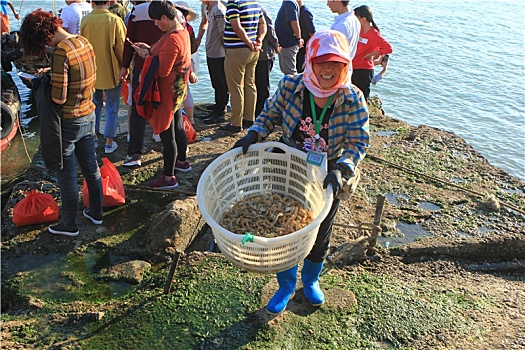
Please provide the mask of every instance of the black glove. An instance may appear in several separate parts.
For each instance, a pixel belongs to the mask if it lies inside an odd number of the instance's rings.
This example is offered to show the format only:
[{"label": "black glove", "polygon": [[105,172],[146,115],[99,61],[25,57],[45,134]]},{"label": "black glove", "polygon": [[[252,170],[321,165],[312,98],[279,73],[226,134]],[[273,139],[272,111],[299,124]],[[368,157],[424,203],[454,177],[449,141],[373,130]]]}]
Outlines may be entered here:
[{"label": "black glove", "polygon": [[250,130],[247,135],[237,141],[236,142],[232,148],[233,149],[240,147],[242,147],[243,153],[244,154],[246,154],[250,145],[253,144],[257,143],[259,137],[257,132],[253,130]]},{"label": "black glove", "polygon": [[343,185],[342,180],[342,174],[340,170],[336,169],[335,169],[331,171],[330,171],[325,178],[323,184],[323,188],[327,188],[328,184],[331,184],[333,192],[334,198],[341,189]]}]

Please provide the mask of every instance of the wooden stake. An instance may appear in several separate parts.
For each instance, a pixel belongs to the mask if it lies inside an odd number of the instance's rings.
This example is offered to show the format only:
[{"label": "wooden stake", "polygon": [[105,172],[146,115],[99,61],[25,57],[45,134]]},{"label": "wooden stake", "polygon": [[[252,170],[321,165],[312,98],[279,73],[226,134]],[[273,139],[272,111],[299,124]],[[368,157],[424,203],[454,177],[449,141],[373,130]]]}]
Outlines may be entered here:
[{"label": "wooden stake", "polygon": [[172,282],[175,271],[178,264],[179,259],[182,253],[178,251],[176,251],[171,266],[168,276],[165,286],[164,290],[164,294],[169,294],[171,289]]},{"label": "wooden stake", "polygon": [[[385,196],[384,196],[380,194],[377,197],[377,202],[375,214],[373,223],[375,227],[381,228],[380,227],[380,225],[384,206],[385,200]],[[374,236],[376,237],[371,240],[370,241],[369,246],[367,250],[367,254],[369,254],[373,252],[375,247],[377,243],[377,237],[379,233],[375,231],[378,229],[374,230],[372,236],[376,235]]]}]

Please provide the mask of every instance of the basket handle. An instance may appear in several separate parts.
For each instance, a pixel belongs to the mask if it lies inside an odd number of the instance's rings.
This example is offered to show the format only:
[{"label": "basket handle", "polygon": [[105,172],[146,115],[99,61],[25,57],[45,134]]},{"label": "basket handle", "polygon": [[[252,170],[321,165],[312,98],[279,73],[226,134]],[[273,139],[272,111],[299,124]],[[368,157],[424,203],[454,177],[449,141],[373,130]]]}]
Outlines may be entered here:
[{"label": "basket handle", "polygon": [[287,153],[283,148],[274,146],[269,146],[264,149],[265,152],[270,153],[286,154]]}]

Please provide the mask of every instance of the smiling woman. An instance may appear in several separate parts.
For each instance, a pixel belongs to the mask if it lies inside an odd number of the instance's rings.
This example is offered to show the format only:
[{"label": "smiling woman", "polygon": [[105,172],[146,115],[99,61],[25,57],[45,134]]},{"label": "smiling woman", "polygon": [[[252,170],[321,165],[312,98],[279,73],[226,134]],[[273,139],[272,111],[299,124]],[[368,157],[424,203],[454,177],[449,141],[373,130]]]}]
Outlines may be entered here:
[{"label": "smiling woman", "polygon": [[[325,178],[323,184],[325,188],[330,185],[334,194],[334,199],[327,217],[320,225],[314,246],[305,260],[301,275],[305,296],[312,305],[317,306],[323,304],[325,299],[318,280],[329,245],[333,221],[337,212],[341,198],[348,199],[359,180],[357,165],[365,157],[365,150],[369,145],[369,118],[367,105],[361,91],[351,85],[348,67],[350,51],[348,41],[340,32],[329,30],[317,32],[310,40],[306,49],[306,58],[304,74],[283,77],[273,97],[266,102],[265,107],[249,130],[247,135],[235,143],[234,148],[239,147],[246,153],[251,144],[265,138],[274,130],[276,125],[282,125],[283,133],[281,141],[294,148],[307,152],[307,162],[314,166],[322,166],[327,160],[329,173]],[[280,287],[267,305],[267,311],[272,314],[278,314],[284,311],[295,291],[297,279],[297,265],[276,275]]]}]

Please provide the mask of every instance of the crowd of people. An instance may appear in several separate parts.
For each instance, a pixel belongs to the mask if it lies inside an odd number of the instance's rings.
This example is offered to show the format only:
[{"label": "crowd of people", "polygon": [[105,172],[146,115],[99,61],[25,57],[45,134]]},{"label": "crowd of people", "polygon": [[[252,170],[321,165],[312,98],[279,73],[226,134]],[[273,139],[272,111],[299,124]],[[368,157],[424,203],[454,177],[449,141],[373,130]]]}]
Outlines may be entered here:
[{"label": "crowd of people", "polygon": [[[124,97],[130,104],[128,115],[128,148],[124,166],[140,166],[147,119],[162,142],[164,170],[160,177],[147,184],[154,189],[173,189],[179,186],[175,173],[192,171],[191,164],[186,158],[187,141],[183,125],[183,113],[193,123],[193,101],[188,85],[197,81],[191,60],[205,35],[206,60],[215,100],[209,114],[203,116],[203,124],[218,124],[223,133],[234,135],[244,130],[246,134],[233,145],[247,152],[251,144],[262,141],[279,125],[283,131],[281,142],[327,160],[328,174],[324,180],[324,187],[332,186],[334,198],[330,212],[320,227],[314,247],[305,260],[301,273],[305,296],[314,305],[323,304],[324,296],[319,286],[319,278],[328,249],[334,219],[342,197],[359,179],[358,166],[369,146],[369,124],[366,100],[370,93],[370,85],[378,82],[386,72],[392,47],[381,35],[370,8],[362,5],[352,10],[348,1],[327,1],[327,7],[337,15],[329,30],[316,31],[313,14],[301,0],[284,0],[274,21],[257,0],[202,1],[200,26],[196,32],[190,23],[199,17],[184,1],[132,1],[134,7],[129,11],[115,0],[91,0],[89,5],[83,0],[66,1],[68,6],[62,9],[60,18],[39,9],[25,16],[21,28],[21,39],[25,53],[48,57],[50,68],[39,70],[38,77],[49,80],[51,101],[60,107],[61,150],[62,163],[57,168],[63,206],[60,223],[49,228],[50,233],[74,236],[78,234],[78,192],[75,168],[77,159],[89,187],[91,205],[82,214],[95,224],[101,224],[103,217],[100,173],[97,163],[96,149],[102,107],[106,108],[105,153],[112,153],[119,147],[113,139],[118,125],[118,108],[123,82],[130,81],[129,95]],[[276,314],[282,312],[295,291],[298,266],[277,274],[279,288],[267,306],[268,313]],[[283,75],[276,90],[272,92],[270,77],[276,55]],[[230,121],[224,119],[229,101],[231,108]],[[382,65],[382,71],[374,76],[374,65]]]}]

